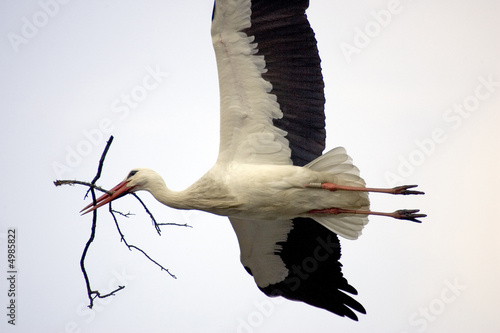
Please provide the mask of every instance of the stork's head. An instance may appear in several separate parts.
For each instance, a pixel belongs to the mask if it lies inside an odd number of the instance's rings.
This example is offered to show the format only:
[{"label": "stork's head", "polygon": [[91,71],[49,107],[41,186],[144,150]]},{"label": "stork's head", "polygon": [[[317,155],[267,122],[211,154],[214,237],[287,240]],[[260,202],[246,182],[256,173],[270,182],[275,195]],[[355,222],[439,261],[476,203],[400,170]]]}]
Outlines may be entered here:
[{"label": "stork's head", "polygon": [[151,169],[143,168],[135,168],[129,172],[126,178],[107,193],[98,198],[95,205],[91,203],[81,210],[82,215],[86,214],[104,205],[129,193],[141,190],[149,190],[159,181],[164,182],[160,175]]}]

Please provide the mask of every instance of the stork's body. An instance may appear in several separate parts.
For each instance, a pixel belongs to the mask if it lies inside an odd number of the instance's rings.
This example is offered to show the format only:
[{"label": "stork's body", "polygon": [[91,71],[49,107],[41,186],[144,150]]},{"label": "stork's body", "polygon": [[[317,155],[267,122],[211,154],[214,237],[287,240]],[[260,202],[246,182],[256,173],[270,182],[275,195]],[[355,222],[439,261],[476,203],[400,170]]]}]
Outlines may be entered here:
[{"label": "stork's body", "polygon": [[[341,171],[320,171],[307,167],[299,167],[291,165],[286,165],[231,163],[227,165],[217,164],[200,179],[184,191],[170,191],[164,183],[160,175],[150,169],[136,169],[145,177],[151,180],[144,184],[131,181],[127,183],[129,187],[133,187],[137,190],[147,190],[153,194],[157,200],[171,207],[179,209],[195,209],[229,217],[270,221],[316,216],[308,212],[315,209],[323,209],[335,207],[342,207],[352,209],[368,209],[369,202],[366,192],[331,192],[307,186],[308,184],[329,183],[359,186],[365,184],[358,175],[358,171],[345,156],[345,149],[338,148],[320,158],[338,161],[341,157],[342,163],[327,165],[332,169],[337,168]],[[352,216],[353,221],[367,221],[365,216]]]},{"label": "stork's body", "polygon": [[[356,240],[368,220],[369,213],[411,220],[424,216],[415,210],[388,214],[369,211],[368,190],[398,194],[421,194],[407,186],[391,190],[369,189],[343,148],[336,148],[322,155],[325,144],[325,126],[323,82],[315,38],[306,16],[307,0],[216,0],[212,20],[212,39],[217,60],[220,88],[221,119],[219,156],[213,168],[186,190],[178,192],[169,190],[160,176],[150,169],[134,169],[125,180],[113,189],[113,195],[104,195],[90,211],[129,192],[141,190],[149,191],[159,201],[171,207],[181,209],[195,209],[229,217],[238,238],[241,252],[241,262],[263,292],[270,296],[283,296],[292,300],[299,300],[349,318],[357,320],[354,310],[365,314],[364,307],[345,293],[357,293],[342,275],[340,262],[340,247],[337,235]],[[304,265],[308,265],[306,275],[299,271]]]}]

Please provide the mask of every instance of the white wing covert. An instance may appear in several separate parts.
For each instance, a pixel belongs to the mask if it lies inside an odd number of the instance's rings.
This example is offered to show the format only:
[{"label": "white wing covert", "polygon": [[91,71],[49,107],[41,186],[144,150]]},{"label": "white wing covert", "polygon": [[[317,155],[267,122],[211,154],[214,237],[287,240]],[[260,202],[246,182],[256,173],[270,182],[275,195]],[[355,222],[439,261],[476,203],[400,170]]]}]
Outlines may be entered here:
[{"label": "white wing covert", "polygon": [[285,264],[278,254],[283,248],[278,243],[286,241],[288,233],[291,231],[293,225],[291,220],[269,223],[269,221],[246,220],[234,218],[229,218],[237,236],[241,251],[240,259],[245,268],[254,278],[257,285],[261,288],[284,281],[289,272]]},{"label": "white wing covert", "polygon": [[221,123],[220,130],[221,134],[218,163],[234,161],[255,164],[291,164],[290,156],[291,154],[288,142],[285,138],[286,132],[273,125],[273,119],[278,119],[283,116],[275,95],[271,94],[272,84],[262,78],[262,74],[266,71],[266,64],[263,56],[256,55],[257,47],[253,36],[248,36],[242,31],[251,26],[251,18],[250,1],[218,0],[215,4],[212,28],[212,39],[217,61],[220,89]]}]

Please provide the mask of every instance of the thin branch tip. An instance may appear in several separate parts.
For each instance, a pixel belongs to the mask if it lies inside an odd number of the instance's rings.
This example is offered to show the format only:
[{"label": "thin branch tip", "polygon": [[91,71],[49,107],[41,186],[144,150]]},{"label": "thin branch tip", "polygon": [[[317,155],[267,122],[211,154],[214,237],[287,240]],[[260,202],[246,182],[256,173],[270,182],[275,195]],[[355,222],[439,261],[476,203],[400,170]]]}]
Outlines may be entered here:
[{"label": "thin branch tip", "polygon": [[112,192],[92,183],[76,180],[57,180],[53,182],[55,186],[69,185],[72,186],[77,185],[81,185],[89,187],[89,192],[90,190],[91,189],[95,189],[101,192],[106,193],[110,195],[112,194]]}]

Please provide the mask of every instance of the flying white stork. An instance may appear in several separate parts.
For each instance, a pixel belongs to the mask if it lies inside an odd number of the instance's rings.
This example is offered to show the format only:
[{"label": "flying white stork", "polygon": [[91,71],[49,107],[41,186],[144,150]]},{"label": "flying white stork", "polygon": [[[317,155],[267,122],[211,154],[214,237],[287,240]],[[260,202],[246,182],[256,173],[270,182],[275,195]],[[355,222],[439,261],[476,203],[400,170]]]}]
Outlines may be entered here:
[{"label": "flying white stork", "polygon": [[291,300],[298,300],[357,321],[357,316],[353,310],[366,314],[362,305],[347,294],[357,294],[356,289],[350,285],[341,272],[339,235],[349,239],[357,239],[368,220],[367,216],[372,214],[416,221],[424,215],[415,210],[400,210],[393,213],[384,213],[369,211],[368,191],[398,194],[423,194],[410,189],[415,185],[384,189],[367,188],[357,169],[343,148],[336,148],[322,155],[325,144],[324,86],[315,37],[305,13],[309,0],[216,0],[212,16],[212,39],[217,61],[220,89],[220,142],[219,155],[215,164],[205,175],[184,191],[173,191],[168,188],[160,175],[154,171],[144,168],[133,169],[123,182],[98,199],[95,206],[89,205],[81,211],[87,213],[127,193],[143,190],[150,192],[161,203],[177,209],[195,209],[229,217],[238,239],[243,267],[253,276],[258,287],[268,296],[282,296]]}]

